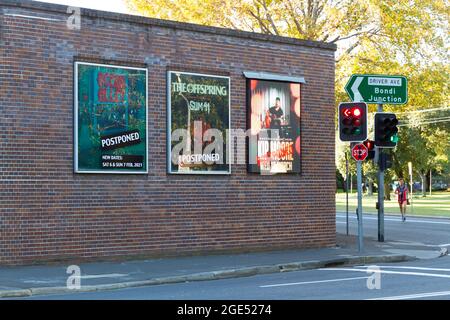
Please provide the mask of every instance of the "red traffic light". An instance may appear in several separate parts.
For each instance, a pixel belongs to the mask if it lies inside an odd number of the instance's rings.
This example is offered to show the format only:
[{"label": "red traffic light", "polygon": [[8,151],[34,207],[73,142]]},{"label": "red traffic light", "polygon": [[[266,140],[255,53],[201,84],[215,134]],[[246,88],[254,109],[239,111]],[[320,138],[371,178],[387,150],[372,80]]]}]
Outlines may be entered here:
[{"label": "red traffic light", "polygon": [[357,142],[361,142],[367,139],[367,104],[360,102],[344,102],[339,104],[339,117],[338,121],[339,125],[339,137],[341,141]]},{"label": "red traffic light", "polygon": [[362,113],[361,109],[357,107],[353,108],[351,113],[352,113],[353,116],[357,118],[361,117]]},{"label": "red traffic light", "polygon": [[369,151],[373,150],[375,146],[375,144],[373,140],[367,140],[363,142],[365,146],[366,146]]},{"label": "red traffic light", "polygon": [[350,108],[345,108],[342,110],[342,114],[343,113],[345,117],[350,117],[352,115],[351,110]]},{"label": "red traffic light", "polygon": [[366,159],[367,160],[369,160],[374,159],[375,155],[375,142],[372,140],[366,139],[363,143],[366,147],[368,151],[368,155]]}]

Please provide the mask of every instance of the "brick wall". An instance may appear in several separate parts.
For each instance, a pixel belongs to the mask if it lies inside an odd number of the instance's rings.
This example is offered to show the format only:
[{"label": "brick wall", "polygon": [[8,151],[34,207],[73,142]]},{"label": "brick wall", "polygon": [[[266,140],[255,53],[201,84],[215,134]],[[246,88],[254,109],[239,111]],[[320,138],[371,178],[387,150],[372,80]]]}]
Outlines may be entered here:
[{"label": "brick wall", "polygon": [[[70,261],[263,250],[278,248],[305,248],[335,245],[334,46],[329,44],[285,38],[82,9],[81,31],[66,28],[67,7],[26,1],[0,0],[0,265],[42,263],[52,261]],[[166,170],[166,71],[172,69],[229,75],[231,79],[231,127],[246,129],[246,91],[243,71],[260,71],[304,77],[307,83],[302,86],[301,124],[302,136],[302,175],[261,176],[247,173],[246,165],[233,165],[231,176],[167,175]],[[146,67],[149,73],[148,175],[73,174],[73,60]]]}]

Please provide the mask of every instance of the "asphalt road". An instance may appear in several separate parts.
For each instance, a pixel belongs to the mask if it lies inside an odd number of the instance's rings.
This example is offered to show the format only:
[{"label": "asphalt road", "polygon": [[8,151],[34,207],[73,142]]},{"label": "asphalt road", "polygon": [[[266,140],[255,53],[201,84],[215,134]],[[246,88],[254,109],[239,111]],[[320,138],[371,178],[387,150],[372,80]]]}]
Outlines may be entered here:
[{"label": "asphalt road", "polygon": [[[182,300],[199,299],[203,300],[216,299],[232,300],[247,299],[251,300],[280,299],[318,299],[322,300],[345,299],[450,299],[450,256],[429,260],[422,260],[397,264],[384,264],[379,266],[380,273],[368,272],[368,266],[335,268],[290,272],[231,279],[143,287],[100,292],[30,297],[35,300],[44,299],[119,299]],[[370,276],[373,287],[369,289],[367,285]],[[380,281],[375,281],[376,275]]]},{"label": "asphalt road", "polygon": [[[149,299],[153,300],[162,299],[177,299],[182,300],[199,299],[204,300],[213,299],[236,300],[243,299],[256,300],[273,299],[409,299],[450,299],[450,255],[439,258],[394,264],[387,264],[379,265],[379,272],[368,272],[368,266],[344,267],[281,273],[231,279],[166,285],[152,286],[100,292],[42,296],[29,297],[31,299]],[[395,241],[437,247],[437,246],[450,248],[450,219],[408,218],[406,222],[402,222],[398,216],[386,216],[385,224],[386,232],[386,242]],[[365,215],[363,219],[365,236],[377,237],[377,217],[373,215]],[[345,233],[345,214],[337,213],[337,230]],[[356,234],[356,219],[354,215],[350,217],[350,233]],[[369,276],[372,284],[375,288],[369,289],[367,285]]]}]

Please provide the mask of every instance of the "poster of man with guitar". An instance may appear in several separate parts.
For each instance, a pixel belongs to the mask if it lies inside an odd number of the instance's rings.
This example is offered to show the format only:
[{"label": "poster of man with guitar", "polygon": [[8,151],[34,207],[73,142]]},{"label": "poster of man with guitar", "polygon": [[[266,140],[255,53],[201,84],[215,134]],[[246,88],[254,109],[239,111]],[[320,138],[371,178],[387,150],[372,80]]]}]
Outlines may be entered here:
[{"label": "poster of man with guitar", "polygon": [[264,174],[291,173],[300,173],[300,84],[287,82],[250,79],[248,82],[248,113],[248,122],[252,137],[256,136],[256,143],[249,143],[249,161],[248,168],[249,172]]},{"label": "poster of man with guitar", "polygon": [[284,119],[283,117],[284,113],[281,107],[280,97],[276,97],[275,101],[275,105],[269,108],[266,112],[265,124],[265,128],[276,129],[281,129],[282,120]]}]

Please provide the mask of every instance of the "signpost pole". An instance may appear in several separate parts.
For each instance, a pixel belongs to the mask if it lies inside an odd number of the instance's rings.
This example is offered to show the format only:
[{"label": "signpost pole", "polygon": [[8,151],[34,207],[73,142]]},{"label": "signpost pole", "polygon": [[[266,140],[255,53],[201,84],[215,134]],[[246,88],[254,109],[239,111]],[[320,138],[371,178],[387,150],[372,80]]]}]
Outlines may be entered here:
[{"label": "signpost pole", "polygon": [[357,161],[357,179],[358,201],[358,248],[360,253],[364,251],[363,244],[363,233],[362,212],[362,166],[361,161]]},{"label": "signpost pole", "polygon": [[353,176],[351,172],[350,175],[350,193],[353,194]]},{"label": "signpost pole", "polygon": [[411,189],[410,196],[411,202],[410,200],[411,206],[411,211],[412,215],[414,213],[413,206],[413,181],[412,162],[408,162],[408,168],[410,179],[410,187]]},{"label": "signpost pole", "polygon": [[[380,169],[380,165],[378,167],[378,241],[380,242],[384,242],[384,171]],[[378,160],[379,165],[382,158],[382,148],[377,147],[378,149]],[[383,112],[383,104],[378,104],[378,112]]]},{"label": "signpost pole", "polygon": [[349,184],[349,172],[348,174],[349,169],[348,156],[347,152],[345,152],[346,166],[346,234],[349,235],[349,211],[348,213],[349,206],[348,208],[349,200],[348,194]]},{"label": "signpost pole", "polygon": [[430,186],[429,191],[431,197],[432,195],[432,171],[430,168]]}]

